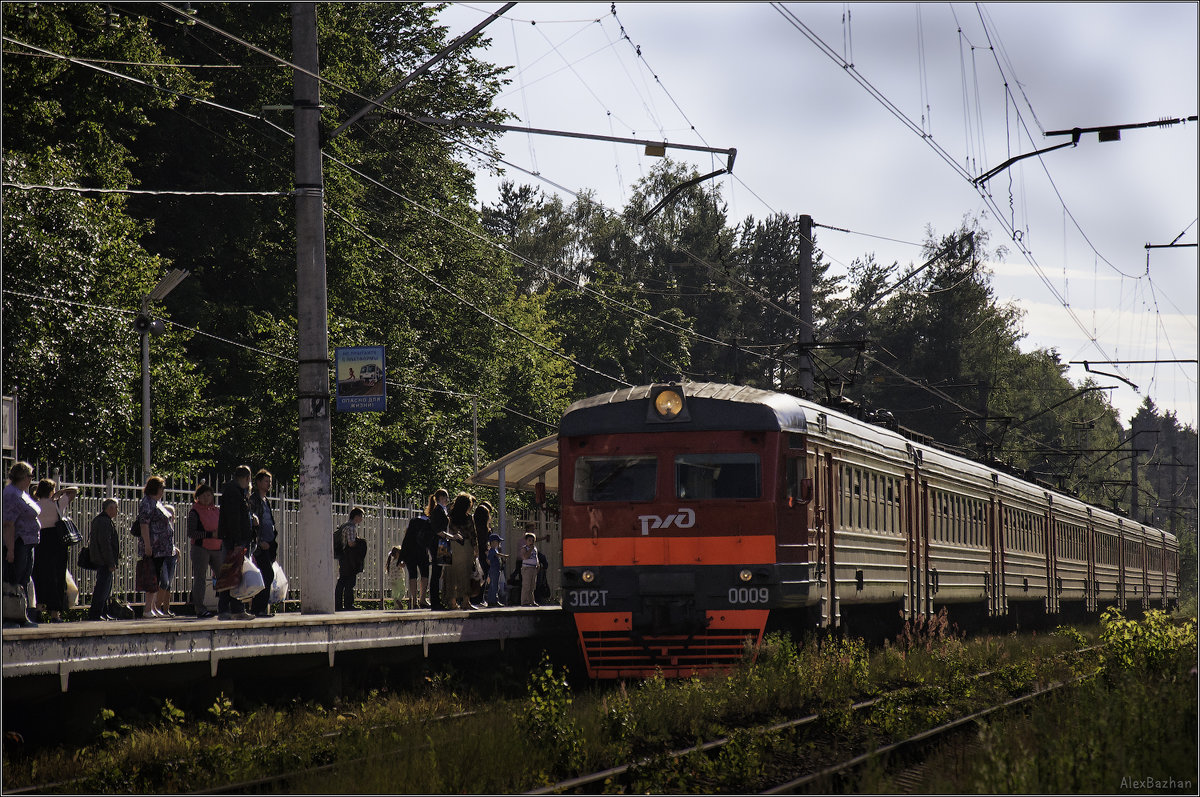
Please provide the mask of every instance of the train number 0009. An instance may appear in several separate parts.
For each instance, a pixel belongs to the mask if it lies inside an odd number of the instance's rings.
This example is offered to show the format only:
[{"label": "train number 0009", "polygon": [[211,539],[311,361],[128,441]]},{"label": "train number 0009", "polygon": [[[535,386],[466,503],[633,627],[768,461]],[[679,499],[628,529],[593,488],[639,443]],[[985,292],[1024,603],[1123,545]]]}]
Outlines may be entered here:
[{"label": "train number 0009", "polygon": [[769,589],[766,587],[731,587],[728,593],[728,599],[731,604],[764,604],[768,602],[769,598]]},{"label": "train number 0009", "polygon": [[582,589],[584,590],[574,590],[568,593],[568,605],[572,607],[603,607],[607,605],[607,598],[608,590]]}]

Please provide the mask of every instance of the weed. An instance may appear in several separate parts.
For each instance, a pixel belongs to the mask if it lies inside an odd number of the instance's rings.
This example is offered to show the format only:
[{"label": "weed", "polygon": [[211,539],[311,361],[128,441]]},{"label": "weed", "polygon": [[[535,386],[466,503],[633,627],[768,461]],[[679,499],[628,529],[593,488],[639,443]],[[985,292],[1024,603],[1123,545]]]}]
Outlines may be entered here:
[{"label": "weed", "polygon": [[528,689],[528,697],[521,715],[520,725],[531,746],[548,759],[556,772],[574,771],[581,766],[585,756],[584,743],[576,724],[568,715],[572,700],[566,670],[559,671],[552,664],[547,654],[543,653],[541,661],[531,674]]}]

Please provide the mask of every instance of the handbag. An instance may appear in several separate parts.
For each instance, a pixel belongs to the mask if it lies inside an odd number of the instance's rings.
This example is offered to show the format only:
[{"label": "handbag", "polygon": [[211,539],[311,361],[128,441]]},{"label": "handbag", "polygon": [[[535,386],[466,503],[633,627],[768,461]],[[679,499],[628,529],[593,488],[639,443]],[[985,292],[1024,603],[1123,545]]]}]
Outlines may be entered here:
[{"label": "handbag", "polygon": [[89,570],[99,570],[98,566],[93,561],[90,552],[90,546],[85,546],[80,551],[77,562],[79,568]]},{"label": "handbag", "polygon": [[261,572],[250,557],[244,557],[241,570],[241,577],[238,585],[230,589],[230,597],[240,601],[248,601],[264,589],[265,585]]},{"label": "handbag", "polygon": [[3,581],[3,619],[25,623],[29,622],[27,600],[27,596],[25,590],[22,586],[7,581]]},{"label": "handbag", "polygon": [[232,589],[238,585],[241,579],[242,565],[244,558],[244,549],[239,547],[233,549],[227,557],[214,583],[214,591],[220,592]]},{"label": "handbag", "polygon": [[135,570],[135,590],[143,592],[156,592],[158,589],[158,578],[153,557],[145,557],[138,560]]},{"label": "handbag", "polygon": [[451,540],[444,538],[439,538],[436,556],[436,563],[444,566],[451,565],[453,561],[453,557],[451,545]]},{"label": "handbag", "polygon": [[58,524],[62,533],[63,543],[68,546],[79,544],[82,542],[82,537],[77,526],[72,519],[65,517],[60,517]]}]

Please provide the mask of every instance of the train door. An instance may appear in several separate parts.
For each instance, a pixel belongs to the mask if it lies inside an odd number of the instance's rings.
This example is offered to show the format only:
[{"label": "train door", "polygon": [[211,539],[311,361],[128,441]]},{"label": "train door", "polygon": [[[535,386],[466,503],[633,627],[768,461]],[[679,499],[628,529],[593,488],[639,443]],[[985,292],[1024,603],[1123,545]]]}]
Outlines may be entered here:
[{"label": "train door", "polygon": [[1047,614],[1058,614],[1058,596],[1061,591],[1057,573],[1058,524],[1055,520],[1052,503],[1045,513],[1045,532],[1043,536],[1046,578],[1046,601],[1045,608]]},{"label": "train door", "polygon": [[998,616],[1002,614],[1002,577],[1000,565],[1001,550],[1000,545],[999,520],[1003,504],[999,504],[994,495],[989,501],[988,515],[987,538],[989,550],[989,568],[985,583],[987,594],[987,608],[989,616]]},{"label": "train door", "polygon": [[811,592],[812,588],[811,575],[815,566],[812,550],[815,546],[816,533],[815,528],[810,537],[810,509],[815,515],[824,500],[816,500],[813,477],[814,469],[811,464],[811,455],[806,454],[804,439],[801,435],[786,433],[784,437],[781,465],[783,475],[783,494],[777,514],[776,555],[780,573],[782,593],[780,597],[781,606],[793,606],[807,604],[812,600]]},{"label": "train door", "polygon": [[1118,594],[1118,607],[1121,612],[1126,612],[1126,546],[1124,530],[1122,521],[1118,520],[1117,546],[1118,570],[1117,592]]},{"label": "train door", "polygon": [[907,592],[905,606],[906,615],[910,620],[930,614],[929,587],[927,572],[928,554],[927,542],[928,528],[927,484],[921,485],[919,468],[914,467],[913,473],[906,475],[904,516],[907,562]]},{"label": "train door", "polygon": [[1097,609],[1097,587],[1095,562],[1096,558],[1096,536],[1092,509],[1088,507],[1085,531],[1085,554],[1087,570],[1085,588],[1085,611],[1094,613]]},{"label": "train door", "polygon": [[837,628],[840,624],[840,610],[836,586],[835,529],[834,505],[836,472],[832,453],[827,452],[822,456],[818,455],[814,460],[816,471],[816,490],[824,510],[813,520],[817,546],[817,571],[820,596],[820,625],[824,628]]}]

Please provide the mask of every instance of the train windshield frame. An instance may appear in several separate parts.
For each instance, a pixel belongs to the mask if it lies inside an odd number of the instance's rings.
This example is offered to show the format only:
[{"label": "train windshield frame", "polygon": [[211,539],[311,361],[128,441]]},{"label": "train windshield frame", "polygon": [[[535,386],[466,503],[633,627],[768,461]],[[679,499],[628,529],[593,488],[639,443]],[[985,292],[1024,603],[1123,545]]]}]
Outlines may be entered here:
[{"label": "train windshield frame", "polygon": [[675,495],[679,500],[754,500],[762,498],[762,464],[760,454],[752,452],[711,452],[707,453],[679,453],[674,456]]},{"label": "train windshield frame", "polygon": [[575,463],[573,496],[576,503],[609,502],[650,502],[655,499],[659,458],[655,455],[628,455],[624,456],[586,456],[578,458]]}]

